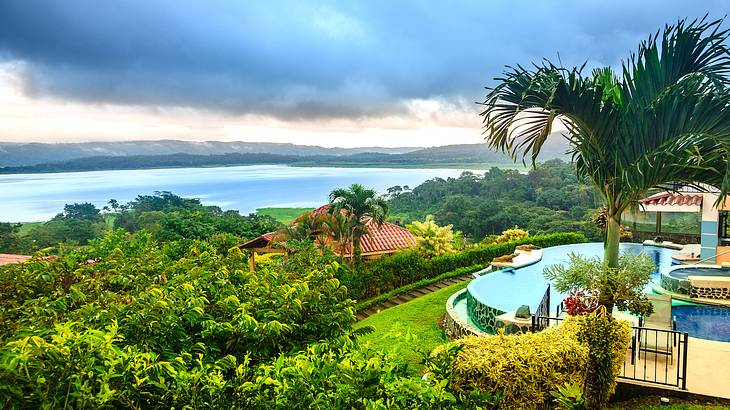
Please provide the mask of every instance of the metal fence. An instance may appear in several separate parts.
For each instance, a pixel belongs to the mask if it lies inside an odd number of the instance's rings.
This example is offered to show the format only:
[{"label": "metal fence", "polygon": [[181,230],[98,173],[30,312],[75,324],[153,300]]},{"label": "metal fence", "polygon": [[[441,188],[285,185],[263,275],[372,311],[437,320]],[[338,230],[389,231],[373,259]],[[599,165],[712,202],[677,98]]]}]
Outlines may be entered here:
[{"label": "metal fence", "polygon": [[547,288],[540,302],[537,307],[536,311],[534,315],[540,317],[546,317],[550,315],[550,296],[551,286],[552,285],[548,284]]},{"label": "metal fence", "polygon": [[[636,381],[687,390],[687,359],[688,333],[670,330],[656,329],[644,327],[632,327],[630,344],[618,379]],[[536,332],[559,323],[564,318],[541,316],[534,315],[532,319],[532,331]]]}]

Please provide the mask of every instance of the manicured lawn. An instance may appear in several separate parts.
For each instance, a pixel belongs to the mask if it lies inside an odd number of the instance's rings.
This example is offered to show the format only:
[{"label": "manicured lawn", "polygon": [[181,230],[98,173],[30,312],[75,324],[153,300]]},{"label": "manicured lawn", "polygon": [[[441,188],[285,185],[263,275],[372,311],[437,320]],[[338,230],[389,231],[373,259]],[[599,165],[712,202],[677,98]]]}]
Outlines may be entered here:
[{"label": "manicured lawn", "polygon": [[375,332],[360,338],[361,348],[368,348],[393,353],[395,358],[411,365],[416,374],[421,368],[422,352],[427,353],[437,346],[449,340],[438,326],[437,321],[445,312],[445,303],[450,296],[457,291],[466,287],[468,282],[461,282],[398,306],[388,309],[369,317],[357,323],[356,327],[371,326],[375,328]]},{"label": "manicured lawn", "polygon": [[288,223],[290,222],[305,212],[313,210],[315,208],[281,208],[270,207],[266,208],[259,208],[255,211],[260,215],[267,215],[272,217],[278,221],[284,223]]}]

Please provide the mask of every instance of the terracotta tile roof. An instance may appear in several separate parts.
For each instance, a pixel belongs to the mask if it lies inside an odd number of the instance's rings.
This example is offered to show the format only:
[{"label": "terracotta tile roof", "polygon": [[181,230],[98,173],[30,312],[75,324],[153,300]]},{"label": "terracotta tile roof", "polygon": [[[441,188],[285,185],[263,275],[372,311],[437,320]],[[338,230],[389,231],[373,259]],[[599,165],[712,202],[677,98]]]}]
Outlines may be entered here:
[{"label": "terracotta tile roof", "polygon": [[662,192],[641,200],[638,202],[642,205],[647,206],[651,205],[672,206],[701,206],[703,197],[702,195],[674,193],[668,192]]},{"label": "terracotta tile roof", "polygon": [[395,251],[400,249],[404,249],[414,247],[416,243],[416,237],[407,229],[402,227],[388,222],[383,223],[379,228],[371,219],[366,224],[368,233],[362,237],[361,244],[363,254],[374,253],[386,253]]},{"label": "terracotta tile roof", "polygon": [[31,258],[31,256],[24,255],[8,254],[0,254],[0,265],[23,262]]}]

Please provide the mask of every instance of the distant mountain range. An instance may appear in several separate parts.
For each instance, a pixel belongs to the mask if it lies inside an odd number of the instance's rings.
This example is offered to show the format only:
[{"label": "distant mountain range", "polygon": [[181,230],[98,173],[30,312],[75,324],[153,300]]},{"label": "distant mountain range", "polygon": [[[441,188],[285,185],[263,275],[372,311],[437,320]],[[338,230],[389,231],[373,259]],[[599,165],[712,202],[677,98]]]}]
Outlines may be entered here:
[{"label": "distant mountain range", "polygon": [[[265,164],[282,164],[300,166],[405,167],[432,167],[505,165],[512,164],[512,160],[502,153],[491,150],[484,144],[468,144],[423,148],[408,147],[396,148],[367,147],[361,148],[329,148],[288,144],[236,142],[194,142],[170,140],[153,141],[103,142],[50,144],[34,143],[30,144],[0,143],[0,173],[32,173],[118,169],[140,169],[153,168],[223,166]],[[539,160],[546,160],[556,158],[567,159],[564,138],[551,138],[544,148]]]},{"label": "distant mountain range", "polygon": [[191,141],[169,140],[151,141],[92,142],[74,143],[18,143],[0,142],[0,167],[31,165],[53,162],[60,162],[89,157],[120,157],[146,155],[190,154],[195,155],[217,155],[233,153],[297,155],[331,155],[336,156],[369,152],[398,154],[418,150],[419,147],[385,148],[377,147],[347,148],[331,148],[283,143],[251,142]]}]

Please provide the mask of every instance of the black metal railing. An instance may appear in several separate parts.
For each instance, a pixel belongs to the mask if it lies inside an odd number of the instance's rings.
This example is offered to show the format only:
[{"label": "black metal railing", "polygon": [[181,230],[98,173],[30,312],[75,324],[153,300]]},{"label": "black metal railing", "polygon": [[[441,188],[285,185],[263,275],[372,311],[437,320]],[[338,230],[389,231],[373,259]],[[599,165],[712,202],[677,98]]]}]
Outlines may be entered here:
[{"label": "black metal railing", "polygon": [[[688,333],[671,330],[658,329],[643,327],[632,327],[631,339],[626,358],[621,369],[619,379],[633,381],[637,381],[687,390],[687,359]],[[535,315],[532,319],[531,331],[536,332],[559,323],[564,319],[557,317],[542,317]]]},{"label": "black metal railing", "polygon": [[537,307],[533,317],[537,317],[539,318],[546,317],[550,316],[550,296],[551,286],[552,285],[548,284],[547,288],[540,302]]},{"label": "black metal railing", "polygon": [[645,327],[632,327],[632,336],[626,359],[619,377],[623,379],[639,381],[666,386],[676,387],[686,391],[688,333],[671,330],[649,328]]}]

